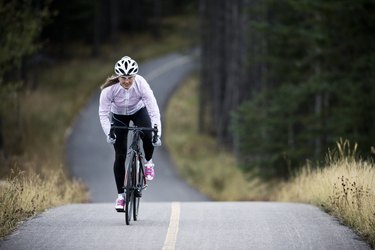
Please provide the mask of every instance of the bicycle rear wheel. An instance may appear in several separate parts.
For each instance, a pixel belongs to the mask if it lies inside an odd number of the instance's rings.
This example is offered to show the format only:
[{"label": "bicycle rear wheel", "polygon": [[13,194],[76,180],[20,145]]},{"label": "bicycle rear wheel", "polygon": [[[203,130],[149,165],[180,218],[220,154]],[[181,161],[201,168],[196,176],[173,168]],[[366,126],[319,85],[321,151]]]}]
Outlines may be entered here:
[{"label": "bicycle rear wheel", "polygon": [[127,177],[127,182],[125,187],[126,193],[125,214],[125,219],[126,225],[129,225],[134,211],[134,202],[135,198],[134,191],[135,182],[134,182],[136,174],[135,171],[135,167],[136,161],[134,153],[131,157],[127,167],[127,174],[126,179]]}]

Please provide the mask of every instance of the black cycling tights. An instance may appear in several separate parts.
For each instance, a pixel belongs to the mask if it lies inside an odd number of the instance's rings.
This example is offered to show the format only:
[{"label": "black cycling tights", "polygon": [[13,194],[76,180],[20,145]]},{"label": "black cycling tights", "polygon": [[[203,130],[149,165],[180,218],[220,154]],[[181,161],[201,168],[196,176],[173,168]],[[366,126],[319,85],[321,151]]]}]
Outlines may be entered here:
[{"label": "black cycling tights", "polygon": [[[115,130],[116,137],[116,141],[114,145],[115,153],[114,169],[114,173],[117,189],[119,194],[124,192],[123,186],[124,182],[125,174],[125,170],[124,166],[126,157],[127,149],[127,140],[128,130],[120,129]],[[151,127],[151,121],[148,113],[146,108],[144,107],[132,115],[121,115],[113,114],[113,117],[112,121],[115,126],[129,126],[130,121],[133,121],[134,125],[140,127]],[[152,144],[152,131],[144,131],[141,135],[145,157],[147,161],[151,159],[153,154],[154,148]]]}]

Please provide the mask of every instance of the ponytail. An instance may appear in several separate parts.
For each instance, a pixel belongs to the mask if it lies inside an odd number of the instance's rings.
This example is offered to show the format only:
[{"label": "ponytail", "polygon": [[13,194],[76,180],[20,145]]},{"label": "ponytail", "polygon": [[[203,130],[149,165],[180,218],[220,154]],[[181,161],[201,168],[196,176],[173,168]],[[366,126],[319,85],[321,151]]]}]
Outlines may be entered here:
[{"label": "ponytail", "polygon": [[118,77],[119,79],[119,77],[115,75],[111,75],[113,76],[108,77],[104,83],[100,86],[100,89],[103,90],[105,88],[115,84],[119,82]]}]

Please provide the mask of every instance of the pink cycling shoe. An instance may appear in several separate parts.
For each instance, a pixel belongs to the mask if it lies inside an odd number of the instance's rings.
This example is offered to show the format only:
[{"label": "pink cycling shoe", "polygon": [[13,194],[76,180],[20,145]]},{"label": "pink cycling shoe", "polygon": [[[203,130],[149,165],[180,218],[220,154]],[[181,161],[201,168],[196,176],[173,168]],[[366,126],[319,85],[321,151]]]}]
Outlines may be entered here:
[{"label": "pink cycling shoe", "polygon": [[117,212],[122,212],[124,211],[125,199],[123,198],[117,198],[116,201],[115,210],[116,208]]},{"label": "pink cycling shoe", "polygon": [[155,173],[154,168],[154,164],[152,160],[151,158],[151,160],[146,162],[145,165],[145,172],[146,180],[150,180],[149,181],[154,179]]}]

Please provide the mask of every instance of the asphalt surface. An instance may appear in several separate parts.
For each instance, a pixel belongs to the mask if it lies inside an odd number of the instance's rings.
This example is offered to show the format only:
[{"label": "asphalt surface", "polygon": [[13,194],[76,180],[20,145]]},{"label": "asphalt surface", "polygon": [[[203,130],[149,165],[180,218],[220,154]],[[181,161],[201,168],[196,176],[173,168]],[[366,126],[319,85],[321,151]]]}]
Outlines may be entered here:
[{"label": "asphalt surface", "polygon": [[[342,225],[335,219],[314,206],[302,204],[263,202],[213,202],[188,185],[179,177],[167,152],[163,147],[156,149],[154,156],[156,167],[156,178],[144,193],[144,198],[141,203],[139,221],[132,221],[130,226],[125,225],[124,214],[115,212],[114,205],[116,194],[112,167],[114,154],[111,146],[107,144],[98,120],[98,95],[96,93],[77,118],[67,141],[67,159],[73,175],[83,180],[89,188],[92,204],[75,204],[53,208],[22,224],[17,231],[0,242],[0,249],[299,249],[341,249],[371,249],[353,231]],[[191,56],[171,54],[140,66],[140,73],[150,82],[162,110],[166,107],[169,96],[187,74],[191,72],[195,64]],[[164,135],[172,128],[163,128]]]},{"label": "asphalt surface", "polygon": [[[161,202],[143,202],[141,206],[141,218],[129,226],[125,226],[123,214],[114,212],[113,203],[77,204],[55,208],[23,224],[17,232],[0,244],[0,249],[112,249],[209,249],[268,249],[302,250],[306,249],[327,250],[343,250],[370,249],[367,245],[360,241],[352,231],[341,225],[334,219],[313,206],[301,204],[281,203],[235,202],[183,202],[179,203]],[[171,215],[173,208],[172,204],[179,206],[178,224],[171,227]]]}]

